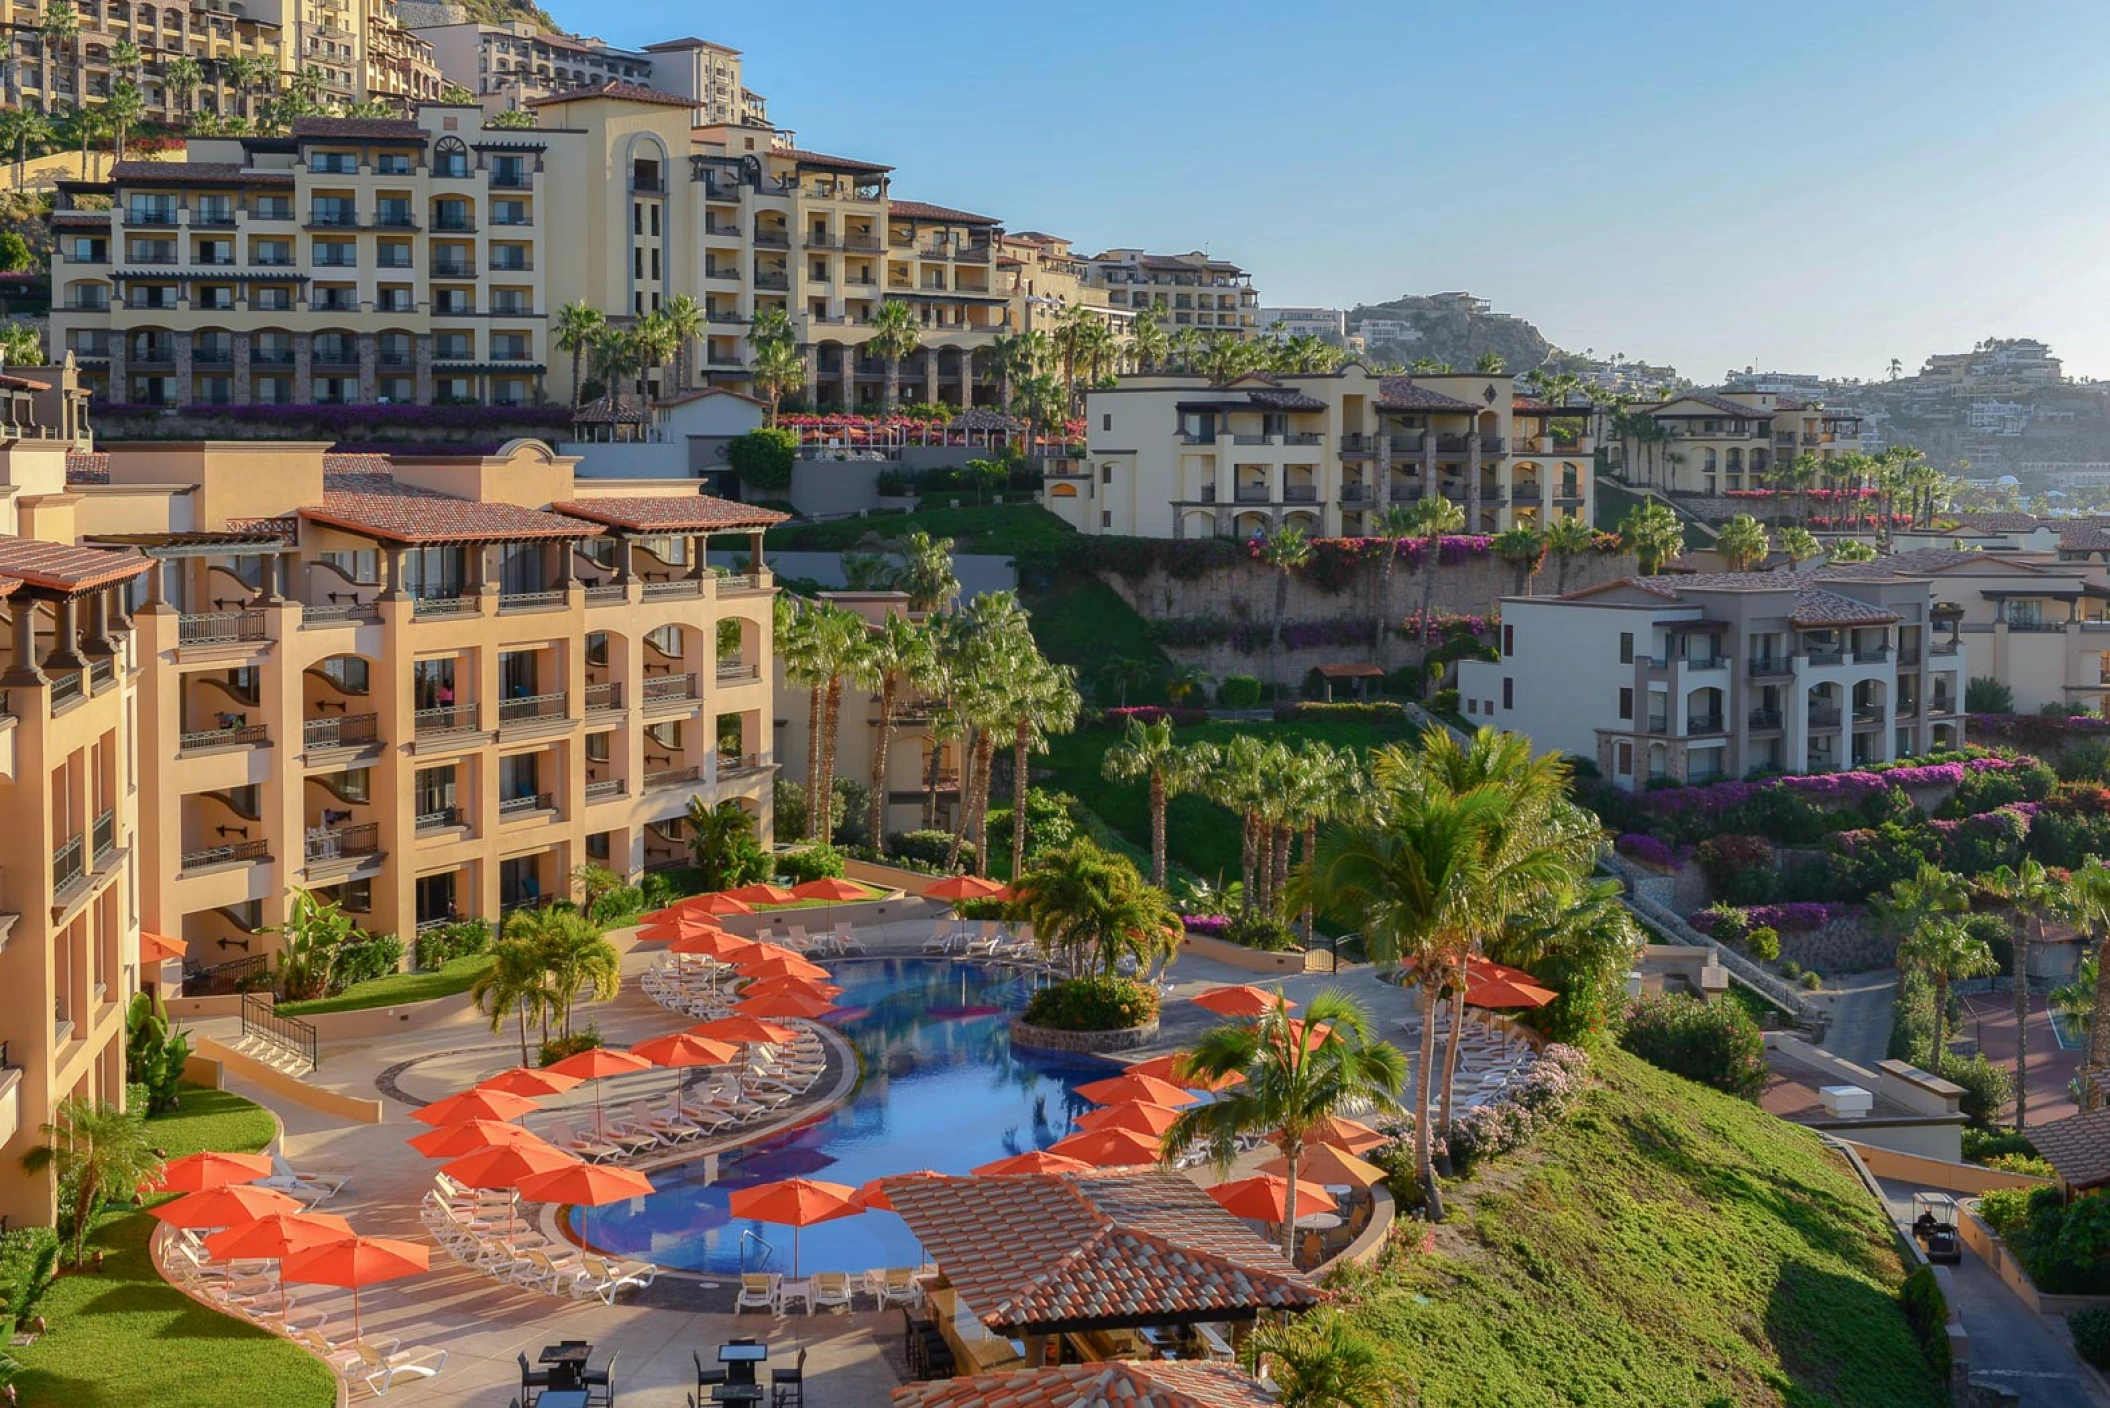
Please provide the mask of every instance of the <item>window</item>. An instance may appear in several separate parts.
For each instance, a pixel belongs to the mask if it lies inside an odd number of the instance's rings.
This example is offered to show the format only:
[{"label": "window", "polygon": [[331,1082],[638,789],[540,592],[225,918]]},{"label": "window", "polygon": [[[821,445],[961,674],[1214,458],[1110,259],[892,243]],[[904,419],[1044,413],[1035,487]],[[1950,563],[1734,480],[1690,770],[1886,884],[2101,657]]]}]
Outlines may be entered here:
[{"label": "window", "polygon": [[1502,708],[1506,710],[1514,708],[1514,701],[1513,678],[1505,676],[1502,681]]},{"label": "window", "polygon": [[1470,715],[1477,715],[1477,700],[1469,697],[1465,701],[1466,714]]},{"label": "window", "polygon": [[1632,744],[1621,742],[1615,748],[1615,770],[1618,775],[1631,776],[1633,769]]},{"label": "window", "polygon": [[1621,664],[1632,664],[1634,659],[1634,637],[1632,632],[1621,632],[1619,638],[1619,659]]},{"label": "window", "polygon": [[1619,691],[1619,706],[1618,717],[1623,720],[1632,720],[1634,716],[1634,690],[1630,687],[1622,687]]},{"label": "window", "polygon": [[1111,484],[1113,476],[1113,467],[1111,463],[1101,465],[1101,482],[1105,484]]},{"label": "window", "polygon": [[1514,627],[1510,624],[1504,624],[1502,629],[1503,641],[1502,652],[1504,656],[1514,656]]},{"label": "window", "polygon": [[657,205],[649,207],[649,235],[656,237],[660,235],[660,209]]},{"label": "window", "polygon": [[633,203],[633,235],[639,235],[643,234],[643,205],[639,203]]},{"label": "window", "polygon": [[1102,418],[1102,430],[1107,431],[1111,430],[1111,413],[1103,413]]},{"label": "window", "polygon": [[1106,527],[1110,528],[1113,524],[1113,516],[1110,510],[1102,510],[1102,527]]}]

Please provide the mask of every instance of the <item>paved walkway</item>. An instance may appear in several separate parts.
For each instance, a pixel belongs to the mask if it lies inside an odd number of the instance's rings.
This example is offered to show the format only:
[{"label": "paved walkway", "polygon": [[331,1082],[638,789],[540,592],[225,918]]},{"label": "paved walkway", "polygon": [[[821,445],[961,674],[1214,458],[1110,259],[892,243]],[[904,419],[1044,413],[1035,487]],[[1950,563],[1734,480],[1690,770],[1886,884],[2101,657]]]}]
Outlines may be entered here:
[{"label": "paved walkway", "polygon": [[1840,976],[1814,996],[1829,1008],[1830,1018],[1821,1046],[1841,1059],[1870,1068],[1885,1058],[1892,1025],[1892,1007],[1898,975],[1892,968]]},{"label": "paved walkway", "polygon": [[[2033,1128],[2080,1112],[2069,1085],[2078,1072],[2082,1054],[2081,1049],[2060,1049],[2049,1016],[2045,995],[2033,990],[2030,999],[2028,1057],[2025,1074],[2028,1091],[2027,1121]],[[2013,993],[1980,993],[1963,998],[1967,1016],[1959,1036],[1976,1038],[1981,1051],[2002,1069],[2012,1070],[2016,1044]]]}]

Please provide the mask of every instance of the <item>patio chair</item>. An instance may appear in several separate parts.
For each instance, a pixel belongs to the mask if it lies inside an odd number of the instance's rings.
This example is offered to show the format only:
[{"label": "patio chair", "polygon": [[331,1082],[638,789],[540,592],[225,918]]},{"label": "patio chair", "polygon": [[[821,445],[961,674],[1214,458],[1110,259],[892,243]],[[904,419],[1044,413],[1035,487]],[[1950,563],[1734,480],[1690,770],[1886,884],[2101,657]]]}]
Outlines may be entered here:
[{"label": "patio chair", "polygon": [[274,1153],[271,1157],[273,1172],[271,1176],[257,1181],[257,1186],[278,1189],[298,1198],[307,1193],[316,1194],[312,1201],[320,1201],[341,1192],[350,1180],[347,1174],[315,1171],[303,1172],[294,1170],[281,1155]]},{"label": "patio chair", "polygon": [[757,1308],[776,1313],[778,1306],[778,1290],[782,1280],[781,1275],[776,1273],[743,1273],[740,1277],[740,1288],[737,1294],[734,1309],[735,1316],[745,1309]]},{"label": "patio chair", "polygon": [[531,1408],[539,1393],[551,1387],[552,1377],[550,1371],[533,1369],[525,1353],[521,1351],[517,1356],[520,1373],[520,1401]]},{"label": "patio chair", "polygon": [[797,952],[803,953],[807,951],[811,942],[803,925],[798,923],[792,923],[788,925],[789,938],[787,946]]},{"label": "patio chair", "polygon": [[423,1348],[385,1352],[360,1340],[354,1346],[361,1364],[348,1378],[355,1377],[362,1382],[377,1396],[384,1396],[399,1377],[418,1379],[434,1377],[443,1370],[447,1355],[446,1349]]},{"label": "patio chair", "polygon": [[587,1368],[580,1379],[587,1392],[587,1402],[590,1408],[594,1405],[613,1405],[615,1401],[615,1372],[620,1350],[610,1351],[608,1361],[599,1369]]},{"label": "patio chair", "polygon": [[590,1278],[585,1287],[587,1293],[595,1295],[612,1307],[619,1291],[625,1287],[643,1288],[651,1285],[660,1270],[652,1263],[623,1263],[614,1259],[582,1253],[582,1261]]},{"label": "patio chair", "polygon": [[522,1253],[527,1268],[520,1278],[524,1283],[541,1288],[552,1294],[564,1294],[576,1299],[582,1296],[582,1288],[591,1278],[578,1254],[564,1253],[554,1257],[544,1250],[528,1249]]},{"label": "patio chair", "polygon": [[817,1272],[811,1279],[811,1293],[808,1299],[809,1314],[824,1308],[832,1310],[839,1308],[846,1312],[852,1310],[852,1287],[847,1272]]},{"label": "patio chair", "polygon": [[882,1308],[897,1305],[905,1307],[919,1306],[923,1300],[923,1288],[916,1278],[915,1267],[897,1267],[875,1272],[875,1293]]},{"label": "patio chair", "polygon": [[952,932],[951,924],[944,920],[933,921],[933,930],[931,936],[925,940],[920,951],[925,954],[945,954],[949,949]]},{"label": "patio chair", "polygon": [[865,945],[846,926],[837,936],[837,946],[840,953],[846,956],[865,956],[868,951]]},{"label": "patio chair", "polygon": [[788,1369],[771,1369],[771,1408],[782,1408],[788,1404],[796,1404],[803,1408],[803,1368],[809,1350],[802,1347],[799,1351],[794,1366]]},{"label": "patio chair", "polygon": [[624,1157],[626,1150],[619,1145],[594,1136],[577,1133],[568,1122],[552,1124],[547,1139],[555,1146],[590,1162],[603,1162]]},{"label": "patio chair", "polygon": [[689,1403],[694,1406],[699,1401],[708,1402],[708,1389],[728,1383],[730,1371],[723,1366],[707,1367],[701,1357],[700,1351],[691,1350],[696,1370],[696,1393],[689,1398]]}]

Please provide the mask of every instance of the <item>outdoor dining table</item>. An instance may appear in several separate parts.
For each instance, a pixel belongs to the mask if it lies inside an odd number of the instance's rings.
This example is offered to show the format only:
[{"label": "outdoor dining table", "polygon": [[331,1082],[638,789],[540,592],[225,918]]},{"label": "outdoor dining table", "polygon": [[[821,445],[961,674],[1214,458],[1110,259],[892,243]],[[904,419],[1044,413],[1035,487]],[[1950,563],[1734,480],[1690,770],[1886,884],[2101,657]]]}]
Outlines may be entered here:
[{"label": "outdoor dining table", "polygon": [[719,1346],[718,1362],[727,1365],[728,1381],[725,1387],[739,1388],[756,1385],[759,1364],[768,1358],[769,1350],[767,1344],[751,1341],[736,1341]]},{"label": "outdoor dining table", "polygon": [[[551,1371],[551,1389],[558,1392],[578,1391],[580,1395],[579,1403],[584,1404],[583,1375],[592,1353],[592,1345],[584,1341],[564,1341],[543,1348],[538,1355],[538,1363],[549,1366]],[[537,1399],[538,1403],[548,1401],[550,1396],[546,1393]]]},{"label": "outdoor dining table", "polygon": [[552,1389],[544,1391],[536,1399],[537,1408],[587,1408],[588,1394],[584,1388],[576,1389]]}]

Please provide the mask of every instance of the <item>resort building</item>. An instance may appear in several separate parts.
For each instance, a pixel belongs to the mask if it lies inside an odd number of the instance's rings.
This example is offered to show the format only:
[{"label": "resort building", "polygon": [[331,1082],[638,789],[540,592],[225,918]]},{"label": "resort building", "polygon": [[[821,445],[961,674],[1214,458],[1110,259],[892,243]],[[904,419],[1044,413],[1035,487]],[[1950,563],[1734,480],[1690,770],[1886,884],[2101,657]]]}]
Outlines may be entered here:
[{"label": "resort building", "polygon": [[1074,252],[1069,240],[1037,231],[1007,233],[999,230],[994,233],[996,286],[1009,295],[1020,331],[1050,330],[1065,310],[1076,305],[1091,308],[1120,330],[1133,321],[1134,309],[1113,306],[1108,288],[1088,282],[1089,264]]},{"label": "resort building", "polygon": [[521,108],[531,100],[612,83],[631,85],[690,100],[693,126],[769,127],[766,99],[743,86],[741,51],[696,38],[681,38],[626,51],[601,41],[544,30],[530,22],[484,23],[451,13],[447,23],[419,26],[415,35],[431,45],[445,79],[475,93],[489,112]]},{"label": "resort building", "polygon": [[1346,335],[1346,314],[1344,310],[1319,307],[1266,307],[1258,309],[1258,324],[1262,333],[1284,337],[1313,336],[1337,345],[1345,344]]},{"label": "resort building", "polygon": [[1693,783],[1743,775],[1755,769],[1803,773],[1829,772],[1959,746],[1967,649],[1958,632],[1961,616],[1926,580],[1847,571],[1713,574],[1622,579],[1557,598],[1504,597],[1499,660],[1460,662],[1459,691],[1467,722],[1528,734],[1537,747],[1591,759],[1614,784],[1634,789],[1655,781]]},{"label": "resort building", "polygon": [[1710,392],[1693,390],[1649,406],[1636,407],[1632,415],[1646,418],[1647,430],[1626,435],[1616,449],[1618,466],[1628,480],[1676,493],[1714,495],[1772,487],[1773,467],[1807,452],[1824,461],[1861,451],[1861,431],[1859,414],[1768,391]]},{"label": "resort building", "polygon": [[[52,114],[105,100],[113,84],[130,77],[139,89],[147,116],[165,122],[191,111],[184,95],[165,83],[165,63],[181,55],[197,61],[208,79],[196,95],[196,110],[232,114],[242,111],[242,101],[218,74],[219,65],[230,59],[263,62],[275,73],[292,70],[300,48],[281,0],[267,0],[235,10],[110,0],[88,0],[74,7],[81,32],[73,39],[57,45],[46,44],[39,29],[47,10],[35,0],[0,0],[0,21],[12,47],[5,60],[5,101],[10,105]],[[112,50],[122,40],[135,44],[143,56],[136,76],[115,66]]]},{"label": "resort building", "polygon": [[1592,515],[1592,442],[1583,416],[1519,395],[1508,375],[1378,376],[1353,361],[1328,374],[1248,375],[1221,387],[1193,374],[1129,375],[1087,397],[1088,458],[1049,475],[1043,503],[1082,532],[1169,538],[1248,536],[1295,524],[1314,536],[1361,535],[1386,508],[1439,493],[1461,504],[1469,533]]},{"label": "resort building", "polygon": [[1111,307],[1137,312],[1161,305],[1163,323],[1171,333],[1190,328],[1198,334],[1218,334],[1250,339],[1264,330],[1259,313],[1259,294],[1253,288],[1251,275],[1235,264],[1198,251],[1180,255],[1157,255],[1137,249],[1114,249],[1094,256],[1088,263],[1087,283],[1105,289]]}]

